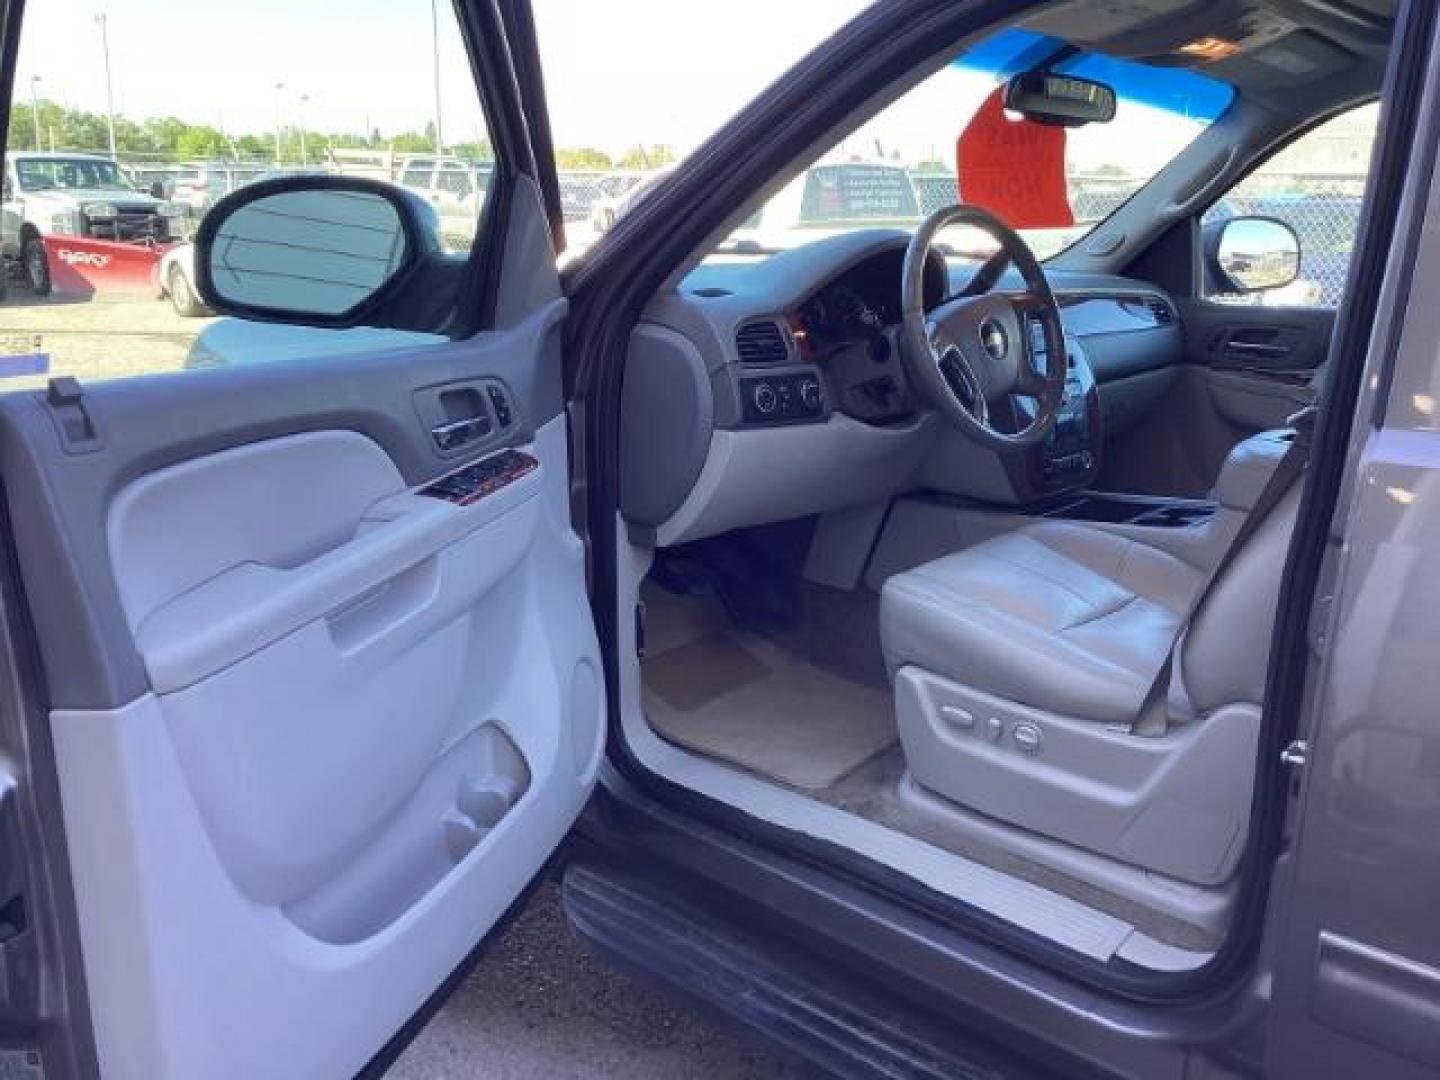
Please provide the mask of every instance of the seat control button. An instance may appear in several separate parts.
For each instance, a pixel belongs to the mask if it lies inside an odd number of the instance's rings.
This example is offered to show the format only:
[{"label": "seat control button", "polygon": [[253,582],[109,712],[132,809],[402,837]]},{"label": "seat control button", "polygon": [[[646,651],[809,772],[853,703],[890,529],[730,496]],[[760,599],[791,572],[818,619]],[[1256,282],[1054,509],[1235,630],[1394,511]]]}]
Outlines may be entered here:
[{"label": "seat control button", "polygon": [[1041,729],[1035,724],[1028,722],[1022,722],[1015,725],[1012,731],[1012,738],[1016,745],[1022,750],[1029,753],[1035,753],[1040,749],[1043,739]]},{"label": "seat control button", "polygon": [[998,717],[992,716],[986,719],[985,735],[992,741],[998,741],[1003,733],[1004,724]]},{"label": "seat control button", "polygon": [[975,726],[975,717],[969,710],[953,705],[946,705],[941,707],[941,716],[952,725],[963,730],[972,730]]}]

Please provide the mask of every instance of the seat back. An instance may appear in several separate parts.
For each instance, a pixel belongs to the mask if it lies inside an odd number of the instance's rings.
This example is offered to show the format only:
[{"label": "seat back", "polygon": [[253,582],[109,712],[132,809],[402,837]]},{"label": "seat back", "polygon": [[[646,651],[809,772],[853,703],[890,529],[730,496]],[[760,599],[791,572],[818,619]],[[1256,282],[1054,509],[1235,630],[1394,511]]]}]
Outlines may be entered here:
[{"label": "seat back", "polygon": [[1176,684],[1183,689],[1190,711],[1202,716],[1224,705],[1238,703],[1260,704],[1264,693],[1271,641],[1281,581],[1301,495],[1301,484],[1294,484],[1212,583],[1202,605],[1178,645],[1179,677],[1172,685],[1171,704],[1174,713]]}]

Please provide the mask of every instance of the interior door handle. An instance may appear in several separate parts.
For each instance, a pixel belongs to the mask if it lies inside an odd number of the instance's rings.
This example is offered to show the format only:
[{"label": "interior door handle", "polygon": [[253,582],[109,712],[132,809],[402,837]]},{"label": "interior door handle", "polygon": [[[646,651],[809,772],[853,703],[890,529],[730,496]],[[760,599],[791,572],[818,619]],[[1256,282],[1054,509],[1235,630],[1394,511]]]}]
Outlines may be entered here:
[{"label": "interior door handle", "polygon": [[490,424],[488,417],[481,415],[452,421],[432,427],[430,432],[437,448],[443,451],[451,450],[471,440],[489,434]]},{"label": "interior door handle", "polygon": [[1226,351],[1243,355],[1271,358],[1278,358],[1288,356],[1291,352],[1290,346],[1259,342],[1232,339],[1226,343]]}]

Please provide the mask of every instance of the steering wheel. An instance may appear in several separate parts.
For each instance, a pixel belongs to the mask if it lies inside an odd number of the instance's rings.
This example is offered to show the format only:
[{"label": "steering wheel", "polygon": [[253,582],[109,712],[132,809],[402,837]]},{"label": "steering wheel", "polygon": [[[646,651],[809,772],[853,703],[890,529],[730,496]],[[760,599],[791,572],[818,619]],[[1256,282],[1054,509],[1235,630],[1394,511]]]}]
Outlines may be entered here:
[{"label": "steering wheel", "polygon": [[[1038,443],[1052,428],[1063,397],[1067,363],[1064,337],[1058,307],[1037,259],[1022,238],[990,212],[974,206],[953,205],[934,212],[917,228],[908,245],[903,268],[900,350],[913,381],[922,394],[966,436],[991,450],[1012,451]],[[1019,292],[990,292],[952,297],[927,313],[923,285],[931,246],[940,229],[955,224],[973,226],[992,236],[1019,272],[1026,288]],[[1000,430],[992,423],[992,409],[1013,395],[1033,399],[1035,408],[1028,422],[1017,431]],[[1041,326],[1046,353],[1043,373],[1037,373],[1033,360],[1036,350],[1031,326]],[[1028,410],[1014,410],[1022,417]]]}]

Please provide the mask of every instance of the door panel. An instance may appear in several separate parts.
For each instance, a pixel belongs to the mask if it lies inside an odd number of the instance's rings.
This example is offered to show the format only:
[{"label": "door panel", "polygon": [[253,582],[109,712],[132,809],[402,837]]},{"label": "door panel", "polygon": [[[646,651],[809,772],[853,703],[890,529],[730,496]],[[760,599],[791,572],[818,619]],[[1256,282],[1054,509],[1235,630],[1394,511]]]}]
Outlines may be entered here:
[{"label": "door panel", "polygon": [[1225,304],[1201,300],[1180,303],[1186,360],[1207,369],[1212,407],[1220,418],[1248,435],[1282,425],[1287,417],[1315,400],[1311,382],[1326,358],[1334,326],[1335,311],[1323,308],[1286,308]]},{"label": "door panel", "polygon": [[[530,317],[464,341],[362,355],[333,355],[87,385],[77,401],[32,392],[0,396],[0,463],[14,515],[16,547],[53,706],[50,720],[98,1054],[105,1077],[327,1077],[353,1074],[420,1007],[541,869],[588,797],[602,752],[604,696],[580,544],[570,525],[568,438],[559,384],[563,312],[548,247],[506,263],[503,307],[513,315],[523,294]],[[462,503],[426,490],[475,459],[505,462],[479,498]],[[511,235],[547,243],[538,192],[527,182],[515,199]],[[458,447],[434,432],[440,408],[464,410],[469,441]]]},{"label": "door panel", "polygon": [[1335,312],[1323,309],[1239,306],[1204,300],[1177,299],[1185,361],[1163,400],[1142,421],[1108,446],[1101,483],[1112,489],[1197,498],[1207,496],[1231,448],[1255,433],[1283,426],[1289,417],[1315,402],[1315,380],[1327,356]]}]

